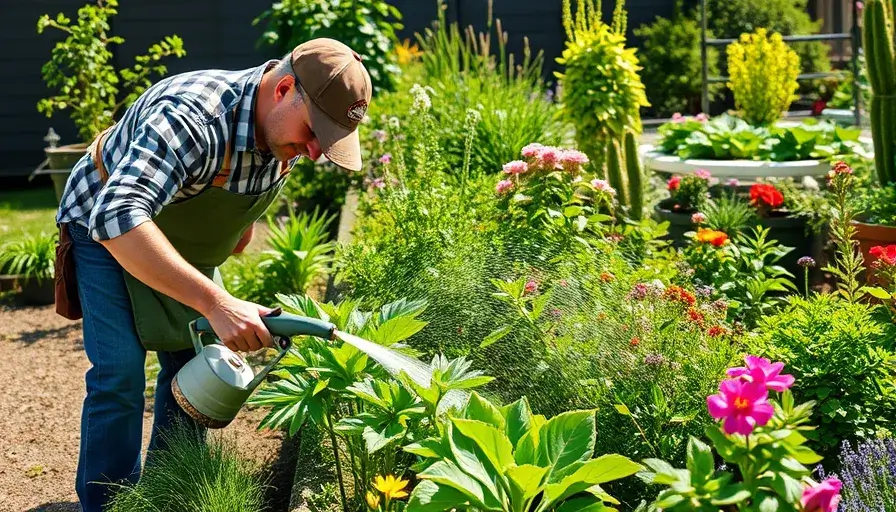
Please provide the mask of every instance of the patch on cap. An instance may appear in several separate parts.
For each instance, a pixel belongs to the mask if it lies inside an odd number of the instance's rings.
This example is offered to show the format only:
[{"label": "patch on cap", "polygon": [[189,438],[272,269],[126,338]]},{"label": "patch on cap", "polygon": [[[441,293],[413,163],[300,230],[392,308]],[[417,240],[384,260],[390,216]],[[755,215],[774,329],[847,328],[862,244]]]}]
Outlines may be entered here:
[{"label": "patch on cap", "polygon": [[368,106],[367,101],[362,99],[357,101],[350,106],[347,112],[347,117],[353,121],[357,122],[361,122],[364,118],[366,114]]}]

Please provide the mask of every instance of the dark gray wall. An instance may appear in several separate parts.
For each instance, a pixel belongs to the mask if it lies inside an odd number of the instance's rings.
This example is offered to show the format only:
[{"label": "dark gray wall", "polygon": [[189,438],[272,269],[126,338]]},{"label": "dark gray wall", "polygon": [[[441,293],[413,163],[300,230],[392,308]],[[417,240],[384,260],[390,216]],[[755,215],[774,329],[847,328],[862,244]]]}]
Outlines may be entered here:
[{"label": "dark gray wall", "polygon": [[[76,131],[64,112],[49,119],[35,110],[38,100],[50,94],[41,77],[41,67],[49,58],[52,46],[63,37],[57,30],[50,30],[41,35],[36,34],[36,22],[40,15],[62,12],[73,18],[86,0],[0,0],[0,74],[0,174],[28,171],[38,166],[43,160],[43,138],[51,126],[62,138],[61,144],[77,142]],[[170,74],[196,69],[211,68],[237,69],[249,67],[275,56],[258,49],[257,42],[262,28],[252,26],[252,20],[271,4],[272,0],[120,0],[119,14],[112,21],[112,32],[125,38],[125,44],[115,48],[117,66],[131,66],[134,56],[167,35],[176,34],[183,38],[187,56],[180,59],[167,59]],[[562,52],[564,38],[561,19],[561,0],[494,0],[494,17],[500,19],[509,36],[508,51],[520,53],[524,35],[529,38],[530,47],[545,51],[545,75],[549,80],[557,66],[554,59]],[[393,4],[403,13],[404,28],[399,36],[414,39],[413,34],[426,28],[436,17],[436,0],[394,0]],[[459,22],[462,27],[472,24],[476,30],[486,30],[487,0],[447,0],[447,20]],[[630,31],[642,23],[652,21],[656,15],[669,16],[674,0],[627,0]],[[604,0],[603,9],[608,20],[614,4],[611,0]]]}]

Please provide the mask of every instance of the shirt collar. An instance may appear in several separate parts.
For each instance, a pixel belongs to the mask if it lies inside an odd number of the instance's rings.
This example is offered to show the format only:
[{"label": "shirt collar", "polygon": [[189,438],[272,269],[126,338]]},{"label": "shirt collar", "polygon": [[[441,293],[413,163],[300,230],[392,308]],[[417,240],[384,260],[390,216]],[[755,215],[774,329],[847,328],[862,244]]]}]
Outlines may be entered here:
[{"label": "shirt collar", "polygon": [[236,114],[236,132],[234,140],[234,151],[240,151],[255,150],[255,105],[258,91],[263,74],[274,67],[278,62],[277,60],[271,60],[253,69],[246,83],[246,86]]}]

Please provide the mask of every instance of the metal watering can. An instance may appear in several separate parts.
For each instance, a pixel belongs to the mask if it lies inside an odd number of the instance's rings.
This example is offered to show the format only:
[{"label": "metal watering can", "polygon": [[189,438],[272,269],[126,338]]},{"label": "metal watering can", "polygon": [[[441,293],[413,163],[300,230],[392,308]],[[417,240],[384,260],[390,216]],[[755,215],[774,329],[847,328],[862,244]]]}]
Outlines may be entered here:
[{"label": "metal watering can", "polygon": [[[335,338],[336,326],[329,322],[282,312],[276,312],[261,318],[273,337],[279,354],[256,375],[250,366],[240,355],[223,345],[217,337],[206,318],[199,318],[188,324],[196,356],[180,369],[171,382],[173,395],[180,407],[199,423],[209,428],[223,428],[230,424],[248,398],[267,375],[289,350],[292,336],[308,335],[331,340]],[[215,341],[203,347],[202,334],[211,334]]]}]

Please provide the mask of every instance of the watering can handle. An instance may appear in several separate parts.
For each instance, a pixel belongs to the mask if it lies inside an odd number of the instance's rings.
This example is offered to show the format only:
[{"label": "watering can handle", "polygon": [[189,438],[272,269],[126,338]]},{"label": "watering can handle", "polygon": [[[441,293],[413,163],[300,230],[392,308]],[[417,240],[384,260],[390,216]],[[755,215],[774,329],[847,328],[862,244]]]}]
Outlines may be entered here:
[{"label": "watering can handle", "polygon": [[[293,336],[308,335],[330,340],[335,338],[336,326],[332,323],[317,319],[274,310],[276,311],[260,318],[273,336],[280,336],[289,338]],[[191,322],[190,328],[193,335],[194,347],[198,354],[203,349],[197,335],[203,333],[215,334],[207,318],[201,317]]]}]

